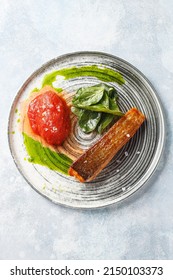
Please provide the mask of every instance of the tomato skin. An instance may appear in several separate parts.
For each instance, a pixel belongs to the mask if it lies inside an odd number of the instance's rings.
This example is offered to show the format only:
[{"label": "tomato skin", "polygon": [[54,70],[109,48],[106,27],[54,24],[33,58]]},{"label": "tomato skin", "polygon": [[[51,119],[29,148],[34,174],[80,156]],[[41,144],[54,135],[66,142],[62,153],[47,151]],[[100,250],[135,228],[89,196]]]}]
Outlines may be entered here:
[{"label": "tomato skin", "polygon": [[55,145],[61,145],[66,138],[69,134],[70,130],[70,111],[67,105],[65,100],[57,94],[49,90],[49,91],[43,93],[39,95],[32,100],[29,105],[27,114],[28,116],[29,122],[34,133],[41,136],[48,144]]}]

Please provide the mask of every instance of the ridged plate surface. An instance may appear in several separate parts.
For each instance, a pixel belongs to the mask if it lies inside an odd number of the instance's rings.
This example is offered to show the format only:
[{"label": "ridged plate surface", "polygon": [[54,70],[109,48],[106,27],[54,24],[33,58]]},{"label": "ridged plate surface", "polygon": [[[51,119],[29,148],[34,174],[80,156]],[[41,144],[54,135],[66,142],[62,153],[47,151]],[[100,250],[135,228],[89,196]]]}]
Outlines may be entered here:
[{"label": "ridged plate surface", "polygon": [[[109,205],[128,197],[143,185],[153,173],[159,161],[163,148],[165,134],[163,113],[158,99],[154,89],[144,75],[134,67],[125,61],[117,57],[102,53],[94,52],[79,52],[65,55],[52,60],[44,65],[30,76],[19,91],[13,103],[10,114],[9,121],[9,142],[12,155],[18,168],[21,173],[32,187],[41,194],[54,202],[68,206],[80,208],[95,208]],[[44,76],[52,71],[75,66],[79,66],[97,65],[99,67],[108,68],[121,73],[125,79],[125,84],[121,86],[113,82],[106,83],[112,85],[118,90],[119,96],[119,104],[122,111],[125,112],[132,107],[137,107],[146,117],[146,121],[131,140],[127,143],[93,182],[83,184],[78,182],[73,178],[51,170],[45,167],[31,163],[25,160],[27,153],[23,141],[23,137],[18,128],[18,120],[20,112],[16,115],[16,108],[20,108],[21,102],[27,98],[29,94],[35,87],[39,87]],[[72,121],[72,134],[66,142],[63,148],[68,150],[73,156],[77,156],[84,150],[91,146],[100,137],[94,134],[86,135],[80,131],[75,118]],[[100,82],[97,78],[85,76],[60,81],[58,86],[63,88],[67,92],[66,99],[70,102],[72,93],[81,86],[93,85]]]}]

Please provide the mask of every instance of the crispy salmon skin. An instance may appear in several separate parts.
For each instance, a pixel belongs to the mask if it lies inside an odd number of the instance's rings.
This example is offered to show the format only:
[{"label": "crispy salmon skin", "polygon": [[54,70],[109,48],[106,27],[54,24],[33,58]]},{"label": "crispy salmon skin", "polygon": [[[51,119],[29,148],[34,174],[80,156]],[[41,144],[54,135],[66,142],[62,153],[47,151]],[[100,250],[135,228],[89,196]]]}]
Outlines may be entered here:
[{"label": "crispy salmon skin", "polygon": [[79,157],[70,167],[68,171],[69,175],[73,176],[81,182],[87,182],[91,181],[96,178],[96,177],[111,160],[115,155],[134,135],[144,121],[145,117],[139,110],[135,108],[131,108],[128,112],[115,123],[103,137],[90,148]]}]

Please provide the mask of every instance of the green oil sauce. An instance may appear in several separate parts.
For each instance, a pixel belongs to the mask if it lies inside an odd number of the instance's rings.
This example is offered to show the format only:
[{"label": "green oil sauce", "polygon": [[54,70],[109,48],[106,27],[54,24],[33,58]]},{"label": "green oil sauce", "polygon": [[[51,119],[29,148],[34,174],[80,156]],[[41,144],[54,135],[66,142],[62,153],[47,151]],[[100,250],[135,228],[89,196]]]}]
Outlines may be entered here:
[{"label": "green oil sauce", "polygon": [[65,155],[61,153],[57,153],[53,151],[46,147],[43,147],[40,142],[36,141],[24,133],[23,132],[24,142],[29,157],[28,161],[33,163],[35,164],[39,164],[48,167],[49,169],[58,171],[64,174],[68,175],[68,170],[73,161],[68,157]]},{"label": "green oil sauce", "polygon": [[8,132],[8,134],[15,134],[15,131],[10,131],[12,132]]},{"label": "green oil sauce", "polygon": [[34,92],[39,92],[40,90],[40,89],[36,87],[37,88],[34,88],[31,92],[31,93]]},{"label": "green oil sauce", "polygon": [[123,77],[120,73],[114,71],[114,70],[106,68],[101,68],[95,65],[89,65],[91,66],[74,67],[66,68],[54,71],[46,75],[45,76],[42,83],[42,86],[48,85],[52,86],[52,83],[57,79],[55,78],[59,75],[64,77],[65,80],[70,79],[78,77],[86,76],[90,76],[95,77],[102,81],[107,82],[116,82],[121,85],[125,83],[125,81]]},{"label": "green oil sauce", "polygon": [[55,87],[51,84],[46,84],[42,85],[43,86],[39,89],[40,88],[34,88],[31,92],[31,93],[34,92],[38,92],[46,85],[51,85],[51,87],[57,91],[59,93],[63,91],[63,89],[61,88],[57,88]]}]

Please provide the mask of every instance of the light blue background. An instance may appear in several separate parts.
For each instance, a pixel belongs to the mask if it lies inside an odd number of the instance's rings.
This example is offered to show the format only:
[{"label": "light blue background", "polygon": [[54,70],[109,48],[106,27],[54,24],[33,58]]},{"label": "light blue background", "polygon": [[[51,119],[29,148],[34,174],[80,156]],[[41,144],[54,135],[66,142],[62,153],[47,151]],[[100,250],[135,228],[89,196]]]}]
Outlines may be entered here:
[{"label": "light blue background", "polygon": [[[173,125],[173,0],[97,0],[63,0],[36,1],[32,0],[0,0],[0,132],[0,259],[173,259],[173,142],[172,137]],[[85,50],[106,52],[120,57],[130,62],[145,74],[156,89],[164,107],[167,127],[165,152],[157,171],[146,186],[129,199],[121,203],[103,209],[91,210],[76,210],[54,205],[33,190],[20,175],[13,161],[9,151],[7,137],[7,126],[10,107],[18,90],[29,75],[47,61],[64,53]]]}]

